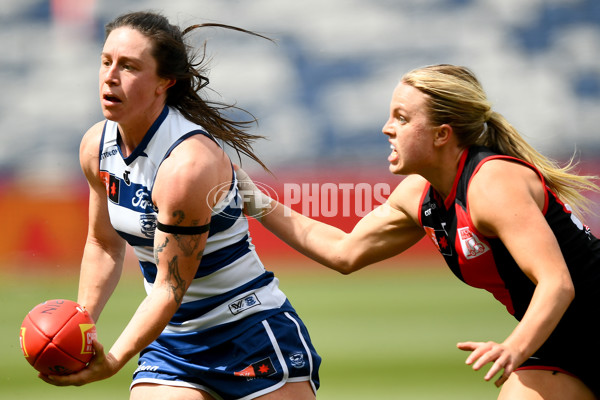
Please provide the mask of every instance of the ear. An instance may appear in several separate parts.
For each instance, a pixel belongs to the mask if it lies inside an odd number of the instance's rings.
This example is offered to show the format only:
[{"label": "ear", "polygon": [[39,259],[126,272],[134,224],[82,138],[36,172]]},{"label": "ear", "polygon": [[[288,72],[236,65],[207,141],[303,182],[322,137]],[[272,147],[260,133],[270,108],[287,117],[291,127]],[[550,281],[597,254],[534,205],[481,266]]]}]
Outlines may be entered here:
[{"label": "ear", "polygon": [[436,131],[434,135],[434,145],[439,146],[445,145],[445,144],[449,142],[453,135],[453,128],[448,124],[444,124],[440,126],[439,126]]},{"label": "ear", "polygon": [[163,78],[157,87],[156,92],[157,90],[157,94],[161,94],[166,93],[167,90],[174,85],[175,85],[176,81],[175,79],[171,79]]}]

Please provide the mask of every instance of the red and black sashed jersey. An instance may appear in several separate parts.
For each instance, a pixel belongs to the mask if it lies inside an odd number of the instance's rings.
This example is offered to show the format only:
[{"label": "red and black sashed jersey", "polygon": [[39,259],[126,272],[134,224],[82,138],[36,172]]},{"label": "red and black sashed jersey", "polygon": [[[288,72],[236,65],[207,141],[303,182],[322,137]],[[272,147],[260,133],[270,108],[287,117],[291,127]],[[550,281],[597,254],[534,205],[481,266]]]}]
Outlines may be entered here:
[{"label": "red and black sashed jersey", "polygon": [[[471,286],[487,290],[498,300],[506,306],[507,310],[519,320],[524,316],[536,286],[522,271],[501,241],[497,238],[484,236],[476,230],[470,217],[467,193],[470,181],[484,163],[493,159],[503,159],[519,162],[537,171],[532,165],[512,157],[497,154],[484,147],[472,147],[465,150],[460,161],[452,192],[445,200],[431,185],[427,184],[421,199],[420,222],[427,235],[438,248],[453,273],[460,279]],[[600,241],[592,235],[588,227],[582,224],[571,212],[569,206],[561,202],[549,188],[545,186],[545,205],[542,211],[557,239],[574,282],[577,300],[572,303],[570,309],[575,308],[588,298],[597,299],[600,289]],[[538,173],[543,184],[545,179]]]}]

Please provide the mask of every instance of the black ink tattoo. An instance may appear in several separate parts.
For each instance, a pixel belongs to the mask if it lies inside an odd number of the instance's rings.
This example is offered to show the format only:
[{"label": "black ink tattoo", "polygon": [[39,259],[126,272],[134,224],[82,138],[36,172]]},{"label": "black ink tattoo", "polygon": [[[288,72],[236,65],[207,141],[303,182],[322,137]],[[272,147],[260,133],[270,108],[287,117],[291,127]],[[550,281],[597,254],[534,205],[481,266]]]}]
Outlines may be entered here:
[{"label": "black ink tattoo", "polygon": [[180,305],[183,299],[185,292],[186,288],[186,284],[185,280],[181,278],[178,263],[178,257],[174,256],[168,263],[168,276],[167,276],[172,294],[176,303]]},{"label": "black ink tattoo", "polygon": [[[183,253],[184,256],[189,257],[193,255],[197,251],[200,244],[201,235],[183,235],[173,234],[174,237],[178,244],[178,246]],[[176,225],[181,224],[185,217],[185,213],[181,210],[177,210],[172,213],[173,217],[177,217]],[[200,220],[192,220],[192,226],[196,226],[200,225]],[[201,257],[204,249],[202,249],[197,257],[198,261]],[[205,224],[209,223],[208,219]]]},{"label": "black ink tattoo", "polygon": [[177,218],[175,225],[178,225],[182,223],[185,217],[185,212],[184,214],[183,210],[177,210],[172,213],[172,216]]},{"label": "black ink tattoo", "polygon": [[166,238],[165,237],[165,242],[154,247],[154,254],[155,264],[158,265],[159,263],[159,253],[163,252],[163,251],[168,243],[170,239]]}]

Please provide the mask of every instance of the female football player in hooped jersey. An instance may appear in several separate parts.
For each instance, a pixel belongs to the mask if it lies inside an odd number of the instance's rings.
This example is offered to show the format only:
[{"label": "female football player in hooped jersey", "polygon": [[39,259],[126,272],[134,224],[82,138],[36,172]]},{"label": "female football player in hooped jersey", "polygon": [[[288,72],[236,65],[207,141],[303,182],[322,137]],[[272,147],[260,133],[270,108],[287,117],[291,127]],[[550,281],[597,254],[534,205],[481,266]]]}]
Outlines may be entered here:
[{"label": "female football player in hooped jersey", "polygon": [[188,53],[187,34],[200,26],[193,26],[182,32],[164,17],[154,13],[139,12],[120,16],[107,25],[99,75],[100,99],[105,120],[92,127],[83,138],[80,154],[82,167],[90,186],[89,230],[82,262],[78,301],[97,320],[120,278],[126,242],[132,246],[140,263],[147,295],[120,336],[108,352],[96,341],[95,355],[87,368],[70,376],[41,376],[46,382],[58,385],[80,385],[112,376],[137,354],[141,352],[131,389],[131,399],[315,399],[320,360],[311,343],[307,330],[278,286],[278,280],[264,268],[251,243],[233,165],[215,139],[219,139],[259,162],[249,145],[256,137],[241,130],[248,123],[229,120],[220,113],[224,106],[204,101],[198,92],[208,83],[200,67]]},{"label": "female football player in hooped jersey", "polygon": [[600,346],[596,322],[600,306],[600,242],[571,210],[589,211],[589,204],[581,193],[585,190],[599,190],[589,177],[572,174],[572,167],[560,168],[533,149],[501,115],[493,111],[478,81],[467,68],[449,65],[436,65],[417,69],[406,74],[393,92],[389,118],[383,128],[393,150],[388,158],[391,173],[409,175],[399,184],[385,203],[360,220],[350,234],[302,215],[260,193],[242,170],[237,171],[245,193],[255,192],[247,201],[246,212],[259,218],[265,226],[299,251],[330,268],[346,274],[404,251],[426,235],[433,241],[454,273],[467,284],[489,290],[519,322],[514,330],[502,343],[469,341],[457,344],[459,349],[472,352],[465,361],[477,370],[492,363],[484,378],[501,387],[499,399],[592,399],[600,395]]}]

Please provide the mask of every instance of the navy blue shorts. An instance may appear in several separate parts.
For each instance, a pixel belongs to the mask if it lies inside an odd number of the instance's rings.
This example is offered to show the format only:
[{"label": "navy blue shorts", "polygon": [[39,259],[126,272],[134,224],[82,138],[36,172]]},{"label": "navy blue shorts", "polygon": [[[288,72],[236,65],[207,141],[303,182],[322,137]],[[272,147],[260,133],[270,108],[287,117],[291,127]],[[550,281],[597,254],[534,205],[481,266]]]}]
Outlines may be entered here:
[{"label": "navy blue shorts", "polygon": [[288,382],[308,381],[315,392],[319,386],[318,371],[321,359],[313,347],[307,329],[296,314],[289,312],[276,314],[252,326],[241,334],[215,346],[207,346],[200,342],[193,350],[188,348],[184,351],[172,350],[155,341],[140,354],[138,367],[134,373],[131,387],[139,383],[148,383],[195,388],[205,391],[217,399],[251,399],[271,392],[281,387]]}]

